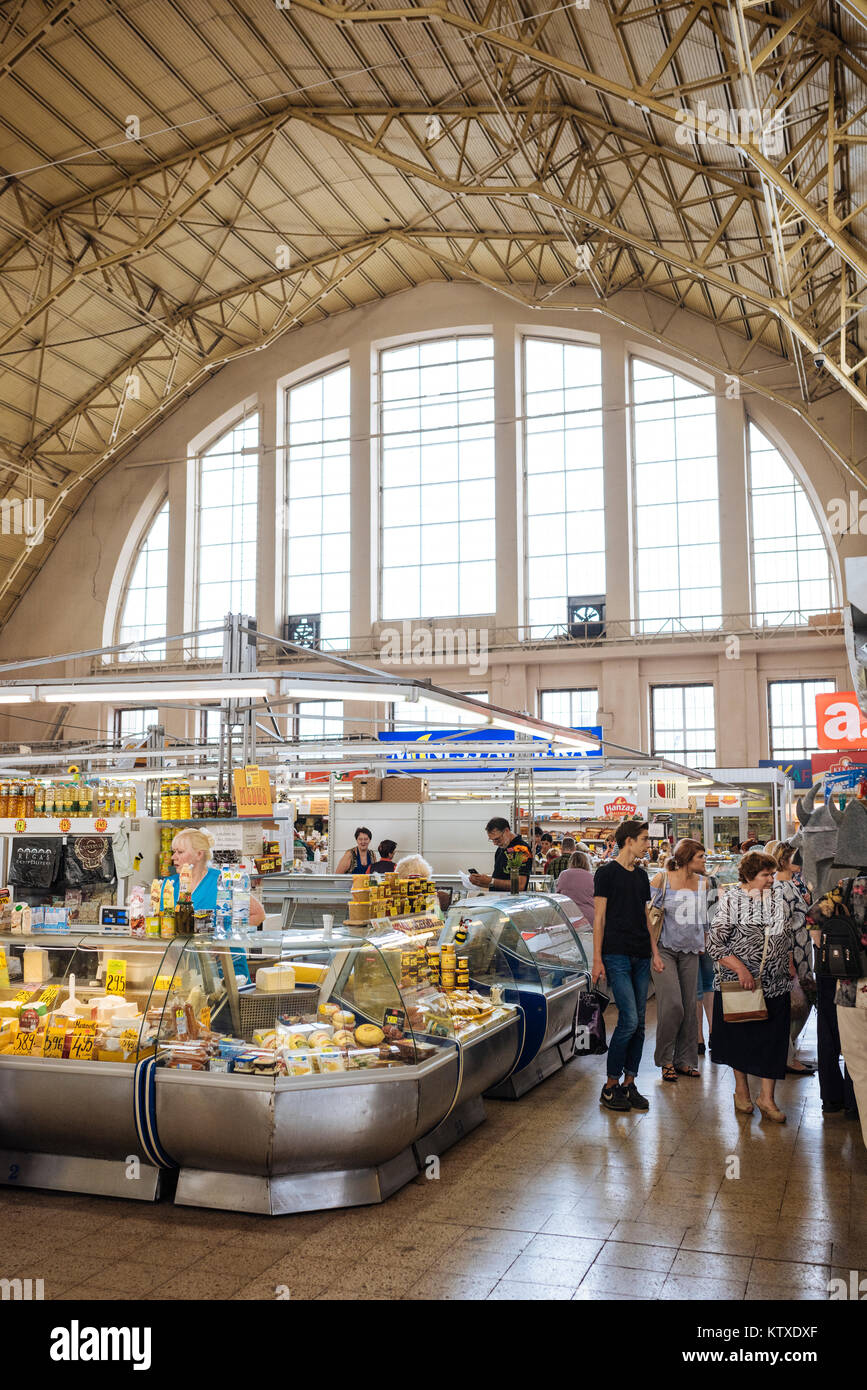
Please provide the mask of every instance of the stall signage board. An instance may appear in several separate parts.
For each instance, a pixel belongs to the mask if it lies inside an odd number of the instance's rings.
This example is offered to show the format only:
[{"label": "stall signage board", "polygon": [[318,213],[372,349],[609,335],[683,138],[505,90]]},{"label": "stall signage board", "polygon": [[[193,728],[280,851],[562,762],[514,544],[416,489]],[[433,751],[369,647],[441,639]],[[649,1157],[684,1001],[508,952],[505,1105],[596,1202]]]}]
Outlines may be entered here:
[{"label": "stall signage board", "polygon": [[213,848],[217,850],[241,851],[243,846],[243,832],[245,827],[236,823],[222,824],[218,822],[209,822],[208,829],[214,840]]},{"label": "stall signage board", "polygon": [[758,766],[778,769],[791,778],[795,789],[808,790],[812,784],[812,775],[811,758],[787,761],[781,760],[759,759]]},{"label": "stall signage board", "polygon": [[8,965],[5,951],[0,947],[0,988],[9,988],[10,982],[8,972]]},{"label": "stall signage board", "polygon": [[[603,757],[602,745],[588,748],[565,748],[561,745],[556,745],[542,735],[532,735],[527,741],[513,729],[493,728],[485,725],[460,731],[452,730],[380,731],[376,737],[382,742],[423,743],[429,746],[422,752],[406,752],[386,755],[391,759],[401,761],[414,760],[461,759],[471,762],[483,758],[486,762],[492,759],[512,761],[511,751],[485,753],[460,751],[448,746],[463,742],[479,743],[492,742],[500,744],[521,742],[523,748],[533,745],[534,756],[546,757],[556,761],[583,760]],[[585,726],[574,729],[575,733],[584,733],[602,739],[602,726]]]},{"label": "stall signage board", "polygon": [[646,819],[647,813],[646,804],[642,805],[637,801],[622,795],[613,796],[597,794],[594,798],[594,814],[598,817],[617,821],[637,818]]},{"label": "stall signage board", "polygon": [[816,695],[817,746],[821,749],[836,750],[867,749],[867,723],[861,711],[854,690]]},{"label": "stall signage board", "polygon": [[268,772],[254,765],[233,771],[233,781],[238,817],[270,817],[273,812],[270,778]]},{"label": "stall signage board", "polygon": [[109,959],[106,964],[106,994],[124,996],[126,988],[126,975],[127,963],[125,959]]},{"label": "stall signage board", "polygon": [[825,773],[851,772],[860,773],[867,778],[867,755],[855,756],[850,754],[837,752],[812,755],[811,761],[811,771],[813,780]]}]

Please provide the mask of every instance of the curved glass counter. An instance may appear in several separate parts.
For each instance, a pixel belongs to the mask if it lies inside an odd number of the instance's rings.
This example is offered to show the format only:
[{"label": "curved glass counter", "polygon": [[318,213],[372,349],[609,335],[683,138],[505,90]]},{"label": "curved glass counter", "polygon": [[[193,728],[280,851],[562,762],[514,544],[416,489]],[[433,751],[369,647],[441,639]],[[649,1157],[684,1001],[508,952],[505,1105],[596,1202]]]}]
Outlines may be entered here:
[{"label": "curved glass counter", "polygon": [[509,1072],[518,1055],[522,1033],[520,1011],[512,1001],[497,1002],[480,991],[445,991],[431,969],[437,929],[414,934],[391,931],[371,940],[306,938],[297,932],[257,935],[242,943],[190,937],[180,944],[169,991],[147,1011],[156,1017],[156,1125],[162,1146],[180,1167],[176,1202],[274,1214],[381,1200],[419,1172],[418,1140],[425,1154],[440,1151],[431,1137],[449,1116]]},{"label": "curved glass counter", "polygon": [[525,1038],[513,1075],[488,1093],[516,1098],[558,1068],[570,1057],[579,995],[589,984],[589,963],[577,931],[580,911],[571,899],[534,893],[477,900],[457,906],[449,912],[440,940],[455,943],[458,955],[467,957],[471,985],[488,987],[497,980],[505,986],[505,997],[519,1003],[525,1016]]}]

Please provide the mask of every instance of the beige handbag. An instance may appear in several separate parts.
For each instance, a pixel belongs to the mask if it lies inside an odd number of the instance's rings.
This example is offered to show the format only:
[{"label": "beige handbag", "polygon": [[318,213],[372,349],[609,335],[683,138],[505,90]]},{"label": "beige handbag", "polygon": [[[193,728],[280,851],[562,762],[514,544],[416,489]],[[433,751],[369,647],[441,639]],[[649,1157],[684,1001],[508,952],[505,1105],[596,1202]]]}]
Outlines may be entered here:
[{"label": "beige handbag", "polygon": [[658,944],[665,918],[664,902],[668,886],[666,873],[664,880],[661,899],[650,906],[648,914],[651,936],[654,944]]},{"label": "beige handbag", "polygon": [[[721,981],[720,987],[724,1020],[728,1023],[743,1021],[761,1021],[769,1018],[763,990],[761,983],[753,990],[745,990],[738,981]],[[760,982],[767,951],[769,931],[766,927],[764,935],[764,946],[758,976]]]}]

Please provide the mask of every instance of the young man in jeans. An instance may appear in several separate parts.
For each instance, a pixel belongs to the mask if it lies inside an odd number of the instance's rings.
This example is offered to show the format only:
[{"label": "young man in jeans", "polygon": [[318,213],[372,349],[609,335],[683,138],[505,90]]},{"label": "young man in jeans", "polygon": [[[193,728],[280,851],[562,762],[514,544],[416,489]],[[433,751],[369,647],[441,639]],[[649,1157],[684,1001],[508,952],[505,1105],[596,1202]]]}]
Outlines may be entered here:
[{"label": "young man in jeans", "polygon": [[616,856],[597,868],[594,879],[594,939],[592,977],[594,987],[604,972],[618,1008],[618,1020],[608,1051],[608,1078],[599,1098],[605,1107],[616,1111],[649,1110],[649,1101],[636,1090],[635,1081],[641,1058],[645,1033],[645,1012],[651,965],[659,972],[665,968],[650,929],[649,912],[651,892],[648,874],[635,861],[646,855],[649,837],[647,822],[634,820],[621,822],[615,834]]}]

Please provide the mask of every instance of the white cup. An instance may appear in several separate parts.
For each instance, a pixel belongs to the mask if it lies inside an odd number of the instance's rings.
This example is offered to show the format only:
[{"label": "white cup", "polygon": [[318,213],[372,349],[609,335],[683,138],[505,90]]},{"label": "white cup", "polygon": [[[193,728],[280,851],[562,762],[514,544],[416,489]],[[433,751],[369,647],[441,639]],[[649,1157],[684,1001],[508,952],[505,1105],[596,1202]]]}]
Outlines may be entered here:
[{"label": "white cup", "polygon": [[323,939],[332,939],[333,925],[334,920],[333,915],[327,914],[323,914]]}]

